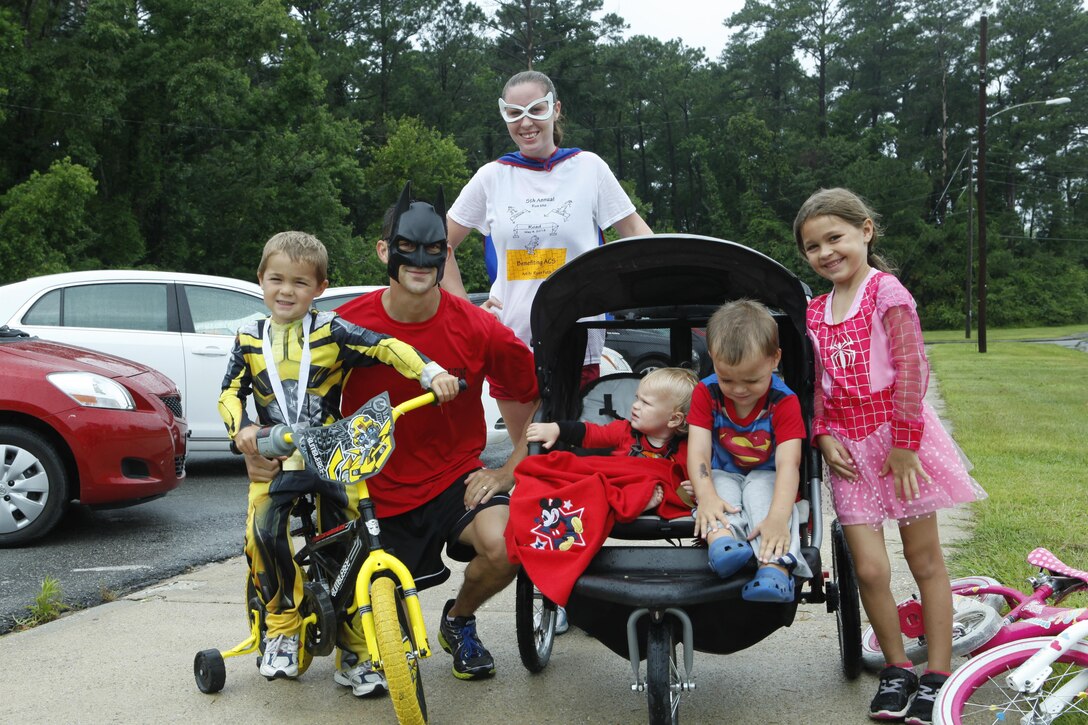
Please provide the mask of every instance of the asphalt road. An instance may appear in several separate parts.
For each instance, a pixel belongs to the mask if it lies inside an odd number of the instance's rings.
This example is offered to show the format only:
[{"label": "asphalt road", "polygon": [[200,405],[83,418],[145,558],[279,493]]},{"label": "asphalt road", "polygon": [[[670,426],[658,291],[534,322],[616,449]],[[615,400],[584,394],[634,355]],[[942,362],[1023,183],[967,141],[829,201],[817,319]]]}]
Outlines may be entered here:
[{"label": "asphalt road", "polygon": [[[229,454],[193,454],[188,461],[186,482],[165,497],[142,505],[112,510],[95,510],[73,505],[56,530],[45,539],[29,547],[0,550],[0,635],[12,629],[17,618],[25,618],[46,576],[59,580],[65,604],[76,609],[96,605],[207,563],[224,560],[242,553],[246,506],[246,478],[242,459]],[[484,454],[485,466],[499,466],[510,453],[510,443],[490,447]]]},{"label": "asphalt road", "polygon": [[72,506],[53,533],[29,547],[0,550],[0,634],[11,629],[15,619],[27,616],[26,606],[32,603],[47,576],[59,580],[65,604],[77,608],[93,605],[185,571],[194,566],[235,556],[241,552],[246,500],[244,465],[239,458],[229,455],[196,454],[189,460],[185,482],[162,499],[124,509],[92,510],[82,506]]}]

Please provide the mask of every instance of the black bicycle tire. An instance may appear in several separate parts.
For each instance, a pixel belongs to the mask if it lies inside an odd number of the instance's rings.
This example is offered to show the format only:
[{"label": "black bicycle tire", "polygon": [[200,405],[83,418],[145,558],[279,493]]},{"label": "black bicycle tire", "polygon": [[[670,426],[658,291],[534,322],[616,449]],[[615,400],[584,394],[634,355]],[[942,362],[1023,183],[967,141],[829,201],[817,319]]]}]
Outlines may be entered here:
[{"label": "black bicycle tire", "polygon": [[836,609],[836,620],[840,649],[841,662],[844,675],[849,680],[855,679],[861,674],[862,664],[861,620],[859,590],[853,563],[841,524],[836,518],[831,527],[832,551],[832,560],[838,595],[838,605]]},{"label": "black bicycle tire", "polygon": [[[539,592],[529,578],[524,569],[520,569],[517,576],[515,596],[515,622],[519,653],[523,664],[530,673],[538,673],[544,670],[549,663],[554,643],[557,614],[556,605]],[[536,618],[537,602],[540,602],[540,619]]]}]

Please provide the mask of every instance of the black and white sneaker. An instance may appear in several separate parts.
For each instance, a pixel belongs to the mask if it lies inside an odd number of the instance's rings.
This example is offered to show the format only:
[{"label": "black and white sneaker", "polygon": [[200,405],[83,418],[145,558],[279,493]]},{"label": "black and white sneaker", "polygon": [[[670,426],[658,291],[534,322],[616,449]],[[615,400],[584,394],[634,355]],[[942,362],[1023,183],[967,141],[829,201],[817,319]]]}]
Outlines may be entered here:
[{"label": "black and white sneaker", "polygon": [[919,679],[918,690],[906,714],[905,721],[906,725],[932,725],[932,713],[936,698],[941,688],[948,679],[948,675],[930,672],[922,675]]},{"label": "black and white sneaker", "polygon": [[907,713],[914,695],[918,688],[918,677],[910,670],[890,665],[880,671],[879,679],[878,692],[871,702],[869,717],[876,720],[901,720]]},{"label": "black and white sneaker", "polygon": [[352,688],[353,694],[357,697],[369,697],[383,694],[388,691],[388,684],[384,674],[374,669],[371,659],[354,665],[346,665],[334,671],[334,681],[340,685]]}]

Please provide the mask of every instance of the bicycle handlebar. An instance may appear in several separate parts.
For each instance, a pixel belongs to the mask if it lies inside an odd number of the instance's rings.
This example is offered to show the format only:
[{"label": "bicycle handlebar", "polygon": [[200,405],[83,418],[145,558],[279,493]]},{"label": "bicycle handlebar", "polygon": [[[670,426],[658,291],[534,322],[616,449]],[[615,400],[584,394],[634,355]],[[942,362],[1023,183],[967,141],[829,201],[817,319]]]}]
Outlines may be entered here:
[{"label": "bicycle handlebar", "polygon": [[[295,428],[286,424],[276,424],[271,426],[264,426],[257,432],[257,447],[260,454],[268,458],[272,458],[291,455],[294,451]],[[403,414],[433,403],[437,404],[437,399],[432,389],[418,396],[404,401],[392,409],[392,413],[394,422]],[[458,381],[460,390],[467,390],[467,382],[461,377]]]}]

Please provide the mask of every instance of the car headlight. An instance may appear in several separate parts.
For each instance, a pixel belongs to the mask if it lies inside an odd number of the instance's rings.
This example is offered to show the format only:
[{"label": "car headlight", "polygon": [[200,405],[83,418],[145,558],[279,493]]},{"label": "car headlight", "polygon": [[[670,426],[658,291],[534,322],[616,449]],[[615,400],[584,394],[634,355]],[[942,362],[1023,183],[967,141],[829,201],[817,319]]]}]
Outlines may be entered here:
[{"label": "car headlight", "polygon": [[49,382],[82,406],[89,407],[125,410],[135,410],[135,404],[128,390],[110,378],[88,372],[57,372],[46,375]]}]

